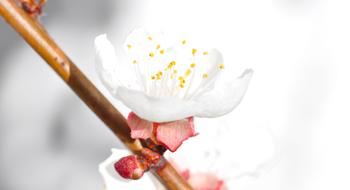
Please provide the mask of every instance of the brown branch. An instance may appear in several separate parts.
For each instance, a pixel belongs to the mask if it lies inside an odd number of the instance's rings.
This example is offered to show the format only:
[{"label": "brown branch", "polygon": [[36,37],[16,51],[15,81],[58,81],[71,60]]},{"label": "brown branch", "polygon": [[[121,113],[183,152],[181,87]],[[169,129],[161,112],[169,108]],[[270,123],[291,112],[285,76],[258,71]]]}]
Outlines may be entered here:
[{"label": "brown branch", "polygon": [[[58,74],[86,104],[114,133],[133,153],[139,154],[143,148],[139,140],[131,139],[130,132],[125,119],[85,76],[71,61],[51,38],[40,24],[23,10],[12,0],[0,0],[0,14],[25,40]],[[175,190],[190,190],[192,189],[188,184],[165,159],[163,156],[157,165],[153,168],[152,172],[168,189]]]}]

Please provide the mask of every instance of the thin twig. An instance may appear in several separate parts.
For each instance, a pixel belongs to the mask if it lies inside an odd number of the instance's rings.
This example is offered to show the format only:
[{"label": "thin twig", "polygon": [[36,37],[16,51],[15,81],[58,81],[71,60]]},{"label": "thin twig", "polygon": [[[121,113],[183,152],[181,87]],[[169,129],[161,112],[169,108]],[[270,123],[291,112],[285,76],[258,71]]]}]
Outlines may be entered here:
[{"label": "thin twig", "polygon": [[[135,140],[130,137],[130,132],[125,119],[85,76],[72,62],[51,38],[40,24],[23,10],[12,0],[0,0],[0,14],[26,41],[58,74],[66,83],[86,104],[115,134],[133,153],[139,154],[143,148],[139,140]],[[175,190],[189,190],[193,189],[189,185],[176,171],[163,156],[157,165],[153,168],[152,172],[168,189]]]}]

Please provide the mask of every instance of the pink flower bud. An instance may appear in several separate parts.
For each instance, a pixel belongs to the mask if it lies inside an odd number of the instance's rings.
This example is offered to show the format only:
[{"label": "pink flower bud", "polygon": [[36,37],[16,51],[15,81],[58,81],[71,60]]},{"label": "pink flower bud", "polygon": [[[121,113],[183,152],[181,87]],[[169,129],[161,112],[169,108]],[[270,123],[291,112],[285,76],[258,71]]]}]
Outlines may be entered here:
[{"label": "pink flower bud", "polygon": [[120,176],[127,179],[138,179],[142,177],[144,173],[148,168],[148,167],[141,163],[143,163],[144,162],[142,158],[136,155],[131,155],[122,158],[117,162],[114,165],[115,170],[119,173]]}]

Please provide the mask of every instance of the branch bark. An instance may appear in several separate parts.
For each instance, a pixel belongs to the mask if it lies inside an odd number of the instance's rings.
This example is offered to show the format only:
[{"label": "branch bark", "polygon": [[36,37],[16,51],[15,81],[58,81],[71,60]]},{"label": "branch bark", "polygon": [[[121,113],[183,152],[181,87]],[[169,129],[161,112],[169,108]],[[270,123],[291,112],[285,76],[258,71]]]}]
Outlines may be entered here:
[{"label": "branch bark", "polygon": [[[130,132],[125,119],[118,111],[97,89],[67,56],[51,38],[42,26],[22,9],[18,7],[16,3],[12,0],[0,0],[0,15],[6,20],[8,24],[14,28],[35,51],[39,54],[66,83],[81,99],[113,132],[133,153],[140,154],[143,147],[139,140],[135,140],[130,137]],[[162,157],[157,165],[152,169],[152,173],[170,190],[192,190],[190,186],[176,171],[166,159]]]}]

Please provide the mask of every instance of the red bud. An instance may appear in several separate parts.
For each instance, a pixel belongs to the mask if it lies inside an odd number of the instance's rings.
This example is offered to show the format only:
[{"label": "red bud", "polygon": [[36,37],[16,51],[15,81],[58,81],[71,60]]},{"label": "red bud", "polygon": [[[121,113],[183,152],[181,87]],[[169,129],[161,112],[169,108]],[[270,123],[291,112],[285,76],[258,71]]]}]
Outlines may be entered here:
[{"label": "red bud", "polygon": [[129,179],[138,179],[142,177],[144,173],[144,172],[149,168],[142,163],[144,162],[142,158],[136,155],[131,155],[122,158],[117,162],[114,165],[115,169],[119,174],[121,176],[124,178]]}]

